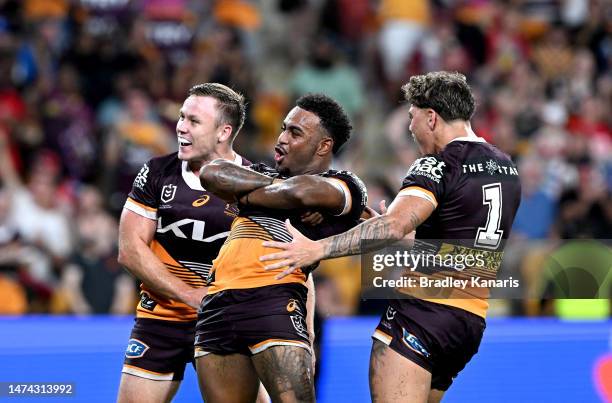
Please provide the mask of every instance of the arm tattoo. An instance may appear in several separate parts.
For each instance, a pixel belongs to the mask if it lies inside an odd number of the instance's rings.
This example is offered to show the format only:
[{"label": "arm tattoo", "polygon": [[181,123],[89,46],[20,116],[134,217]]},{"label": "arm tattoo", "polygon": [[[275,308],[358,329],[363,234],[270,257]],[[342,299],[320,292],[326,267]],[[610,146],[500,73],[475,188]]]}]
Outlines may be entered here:
[{"label": "arm tattoo", "polygon": [[245,194],[261,187],[267,186],[273,182],[273,178],[232,163],[226,162],[220,163],[213,163],[210,170],[206,171],[201,178],[205,188],[218,195],[232,195],[237,199]]},{"label": "arm tattoo", "polygon": [[360,254],[375,251],[390,245],[403,238],[404,235],[411,232],[419,226],[422,221],[415,212],[409,211],[409,218],[410,226],[407,228],[398,228],[394,218],[387,215],[378,216],[368,220],[346,232],[322,240],[324,246],[325,258],[332,258],[336,257]]},{"label": "arm tattoo", "polygon": [[324,239],[323,242],[325,246],[325,257],[328,258],[359,254],[377,250],[393,243],[399,239],[394,230],[391,217],[384,215],[368,220],[346,232]]},{"label": "arm tattoo", "polygon": [[407,232],[411,232],[419,226],[422,222],[420,218],[412,211],[410,211],[409,214],[409,218],[412,229],[409,231]]}]

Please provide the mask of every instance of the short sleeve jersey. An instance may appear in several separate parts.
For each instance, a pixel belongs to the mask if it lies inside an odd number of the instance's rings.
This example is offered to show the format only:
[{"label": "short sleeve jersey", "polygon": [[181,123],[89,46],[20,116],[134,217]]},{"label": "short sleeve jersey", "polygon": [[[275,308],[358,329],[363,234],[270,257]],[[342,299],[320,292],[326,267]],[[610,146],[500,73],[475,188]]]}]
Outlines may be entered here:
[{"label": "short sleeve jersey", "polygon": [[[285,220],[289,219],[296,228],[312,239],[319,239],[344,232],[358,224],[361,215],[367,203],[367,191],[362,181],[353,172],[330,170],[318,175],[330,179],[344,193],[345,203],[341,212],[337,214],[322,212],[324,218],[321,224],[314,226],[301,223],[301,216],[306,210],[299,209],[285,210],[239,205],[239,216],[233,223],[231,232],[214,263],[210,279],[209,294],[228,289],[238,289],[253,288],[282,283],[305,283],[307,272],[313,268],[303,268],[280,280],[274,279],[278,273],[264,271],[264,262],[259,262],[259,257],[278,250],[263,247],[261,242],[269,240],[288,242],[292,239],[285,226]],[[271,177],[283,179],[276,170],[263,164],[254,164],[250,168]]]},{"label": "short sleeve jersey", "polygon": [[[509,157],[492,145],[477,137],[456,139],[448,144],[441,153],[434,155],[427,155],[416,160],[409,169],[405,178],[398,196],[418,196],[431,202],[435,209],[428,219],[418,227],[416,232],[417,246],[421,240],[440,244],[439,254],[443,249],[463,253],[479,253],[485,255],[491,264],[479,274],[495,279],[504,247],[520,202],[521,188],[517,169]],[[454,291],[452,298],[436,300],[435,302],[456,306],[482,316],[486,314],[488,294],[478,294],[482,291],[467,289]]]},{"label": "short sleeve jersey", "polygon": [[[198,288],[204,286],[214,259],[229,233],[231,225],[238,212],[236,205],[227,203],[202,187],[198,177],[188,167],[187,162],[178,159],[177,152],[163,157],[155,158],[145,163],[135,179],[124,208],[158,223],[150,248],[165,265],[167,270],[191,286]],[[196,311],[183,303],[161,297],[141,284],[141,299],[137,308],[137,316],[142,317],[178,321],[196,320]],[[249,166],[249,162],[237,156],[234,163]]]}]

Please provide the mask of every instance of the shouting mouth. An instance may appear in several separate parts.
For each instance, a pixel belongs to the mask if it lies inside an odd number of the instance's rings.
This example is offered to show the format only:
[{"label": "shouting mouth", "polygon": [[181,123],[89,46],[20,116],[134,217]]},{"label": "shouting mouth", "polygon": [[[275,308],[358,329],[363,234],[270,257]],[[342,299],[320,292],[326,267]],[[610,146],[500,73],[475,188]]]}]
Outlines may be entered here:
[{"label": "shouting mouth", "polygon": [[279,146],[276,146],[275,149],[274,161],[278,164],[283,161],[285,154],[286,156],[286,151]]}]

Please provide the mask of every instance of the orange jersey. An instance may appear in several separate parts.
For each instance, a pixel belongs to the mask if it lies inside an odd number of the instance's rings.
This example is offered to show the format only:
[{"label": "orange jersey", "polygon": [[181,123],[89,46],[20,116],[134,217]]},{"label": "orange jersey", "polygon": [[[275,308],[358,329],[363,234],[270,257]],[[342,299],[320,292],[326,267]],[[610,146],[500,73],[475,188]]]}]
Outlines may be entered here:
[{"label": "orange jersey", "polygon": [[[209,295],[224,290],[253,288],[286,283],[298,283],[305,284],[307,274],[313,267],[299,269],[280,280],[275,279],[279,272],[275,271],[266,272],[264,263],[259,261],[259,257],[279,250],[263,247],[262,242],[270,240],[288,242],[292,239],[285,227],[284,221],[288,218],[295,227],[311,239],[319,239],[344,232],[358,224],[361,214],[367,203],[367,192],[361,180],[351,172],[330,170],[319,175],[332,179],[345,196],[345,206],[339,215],[324,213],[324,221],[316,226],[308,226],[301,223],[300,217],[304,210],[289,210],[269,209],[252,206],[239,206],[240,210],[239,216],[232,225],[230,234],[214,262],[209,281]],[[274,170],[262,164],[256,164],[250,168],[270,176],[279,176]]]}]

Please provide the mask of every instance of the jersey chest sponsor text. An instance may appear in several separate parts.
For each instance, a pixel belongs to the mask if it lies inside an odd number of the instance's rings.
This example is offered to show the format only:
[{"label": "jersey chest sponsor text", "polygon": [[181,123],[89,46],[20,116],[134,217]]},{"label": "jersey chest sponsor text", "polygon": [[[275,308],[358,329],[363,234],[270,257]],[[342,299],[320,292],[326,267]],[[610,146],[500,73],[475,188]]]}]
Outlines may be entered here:
[{"label": "jersey chest sponsor text", "polygon": [[210,236],[206,236],[205,231],[206,225],[205,221],[190,218],[186,218],[173,222],[168,223],[169,220],[160,216],[158,219],[156,232],[159,234],[165,234],[169,233],[178,238],[189,239],[196,241],[208,243],[209,242],[213,242],[219,239],[224,238],[228,235],[228,232],[218,232]]}]

